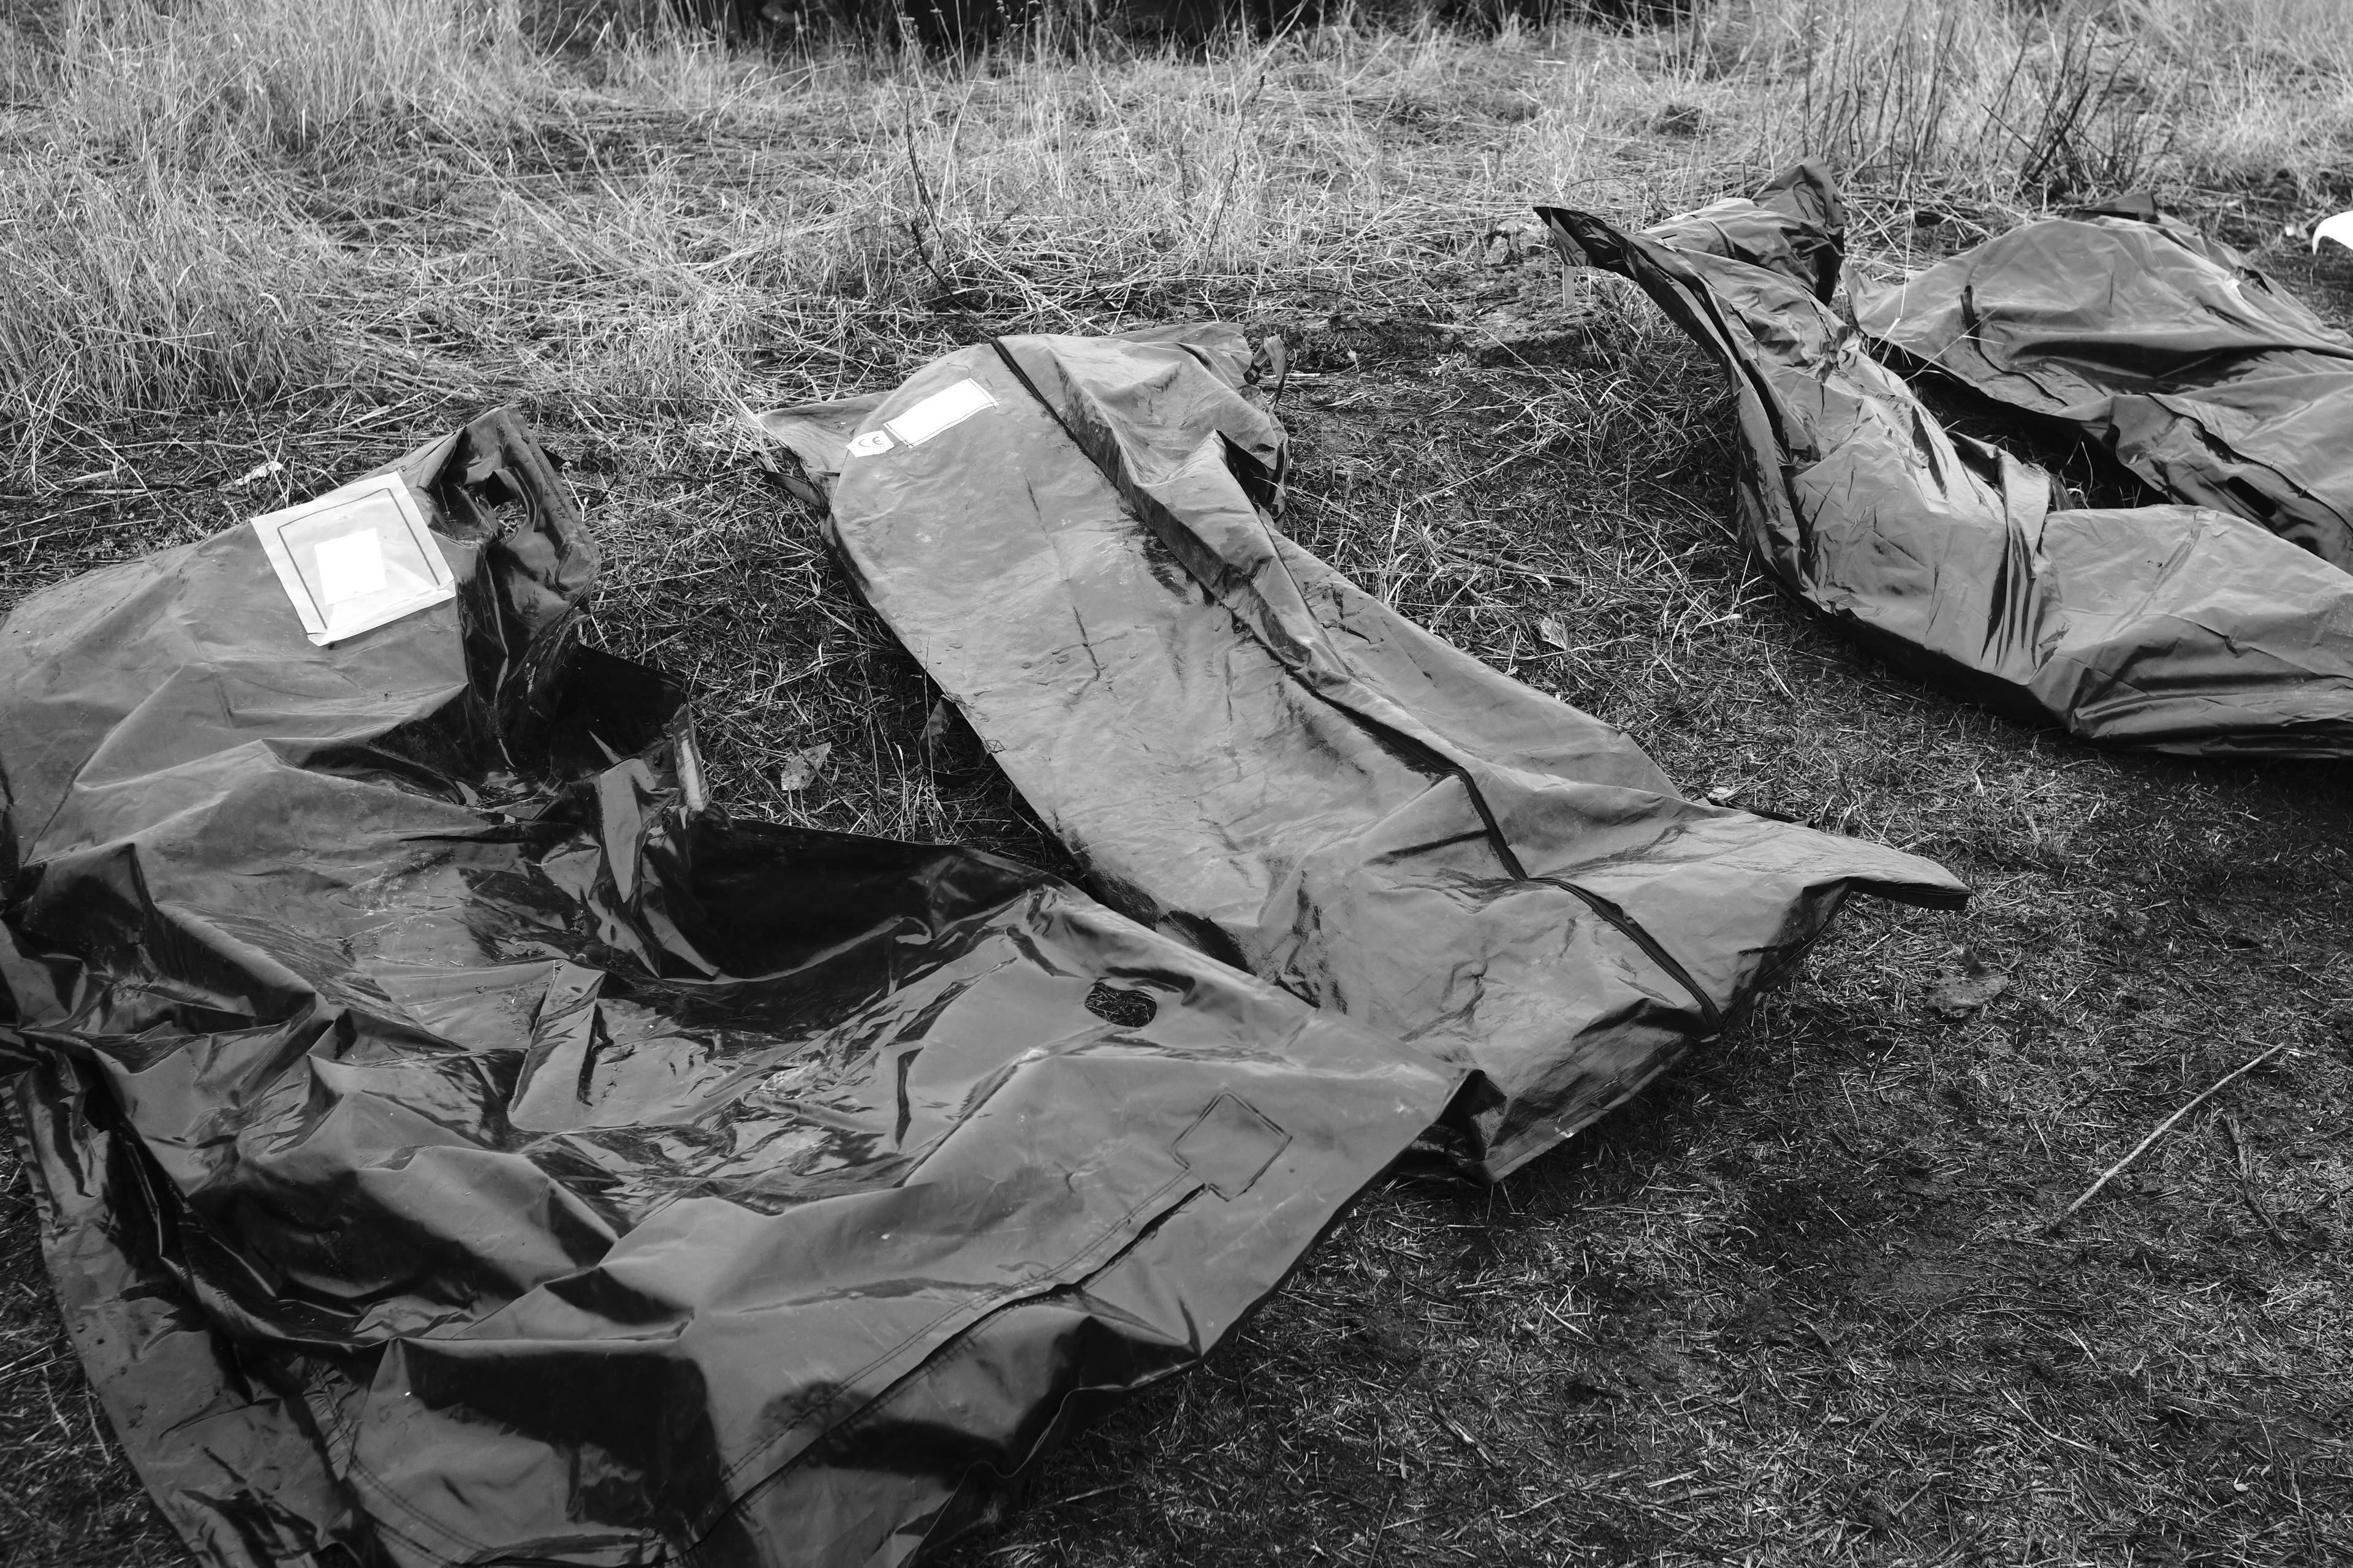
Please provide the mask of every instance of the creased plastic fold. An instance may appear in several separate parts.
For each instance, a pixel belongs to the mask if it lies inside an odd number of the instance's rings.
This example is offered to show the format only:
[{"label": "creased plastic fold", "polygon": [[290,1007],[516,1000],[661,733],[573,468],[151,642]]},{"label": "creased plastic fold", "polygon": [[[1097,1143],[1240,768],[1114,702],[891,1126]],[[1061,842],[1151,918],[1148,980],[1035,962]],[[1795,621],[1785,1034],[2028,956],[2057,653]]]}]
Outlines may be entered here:
[{"label": "creased plastic fold", "polygon": [[[1091,886],[1113,905],[1473,1079],[1452,1120],[1467,1166],[1498,1176],[1613,1106],[1788,970],[1853,891],[1950,905],[1966,895],[1942,868],[1898,850],[1684,799],[1624,733],[1500,675],[1396,614],[1278,531],[1270,514],[1285,477],[1284,430],[1242,391],[1251,352],[1238,330],[1205,324],[1117,337],[1012,337],[946,355],[880,400],[776,412],[761,421],[828,496],[828,528],[859,587],[965,717],[1018,789],[1086,866]],[[918,443],[877,441],[901,415],[967,382],[985,389],[993,406]]]},{"label": "creased plastic fold", "polygon": [[2343,570],[2353,569],[2353,337],[2330,327],[2240,255],[2139,197],[2027,224],[1883,289],[1857,289],[1856,323],[1879,346],[2026,417],[2063,426],[2095,443],[2150,486],[2178,500],[2243,516]]},{"label": "creased plastic fold", "polygon": [[1105,1400],[1198,1363],[1446,1104],[1460,1075],[1115,913],[1057,879],[987,854],[740,822],[688,799],[692,744],[676,691],[655,672],[575,644],[569,626],[596,574],[596,548],[544,455],[512,419],[492,415],[401,462],[458,580],[458,599],[321,648],[310,643],[249,529],[108,568],[26,600],[0,636],[0,734],[9,852],[0,1062],[68,1329],[133,1462],[191,1548],[211,1564],[860,1564],[897,1563],[987,1513],[1056,1438]]},{"label": "creased plastic fold", "polygon": [[[1785,586],[1889,658],[1971,700],[2107,744],[2179,752],[2338,756],[2353,753],[2353,575],[2241,515],[2196,504],[2075,510],[2056,506],[2051,477],[1992,447],[1949,432],[1828,301],[1822,255],[1841,243],[1839,201],[1824,177],[1808,164],[1783,174],[1753,203],[1732,202],[1631,235],[1586,212],[1538,208],[1569,257],[1630,278],[1726,370],[1735,390],[1742,451],[1736,509],[1757,553]],[[2176,329],[2152,325],[2127,286],[2112,315],[2084,302],[2114,257],[2105,249],[2041,249],[2042,285],[2077,297],[2082,343],[2103,340],[2111,363],[2168,353]],[[2073,228],[2104,238],[2119,232],[2102,222]],[[2196,337],[2207,329],[2186,317],[2178,332]]]}]

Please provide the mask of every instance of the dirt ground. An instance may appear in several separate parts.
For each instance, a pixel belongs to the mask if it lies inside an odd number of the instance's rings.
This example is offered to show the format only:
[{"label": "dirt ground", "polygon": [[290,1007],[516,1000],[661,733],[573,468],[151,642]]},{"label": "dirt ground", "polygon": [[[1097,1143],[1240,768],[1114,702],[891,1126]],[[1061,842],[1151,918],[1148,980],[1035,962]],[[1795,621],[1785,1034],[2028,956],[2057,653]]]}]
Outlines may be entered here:
[{"label": "dirt ground", "polygon": [[[1941,858],[1977,889],[1969,910],[1938,915],[1859,900],[1788,986],[1597,1128],[1493,1188],[1406,1171],[1377,1187],[1210,1364],[1108,1413],[1053,1459],[1008,1518],[951,1551],[952,1564],[1850,1563],[2317,1564],[2353,1563],[2353,765],[2203,763],[2104,753],[1954,701],[1851,647],[1764,582],[1730,531],[1730,406],[1713,373],[1638,297],[1513,257],[1435,261],[1406,294],[1294,291],[1244,312],[1297,352],[1280,410],[1298,443],[1287,529],[1395,605],[1494,665],[1628,729],[1684,788]],[[696,679],[715,798],[740,810],[840,826],[920,823],[1054,867],[1065,865],[966,733],[918,744],[935,695],[827,562],[812,523],[712,426],[542,397],[530,409],[579,487],[609,554],[590,638]],[[204,534],[383,458],[474,412],[458,397],[379,386],[118,426],[90,479],[0,491],[0,600],[101,561]],[[0,1568],[123,1568],[185,1562],[115,1449],[49,1303],[25,1176],[0,1155]],[[2208,194],[2199,216],[2275,264],[2340,324],[2353,328],[2353,265],[2301,261],[2263,200]],[[2063,1226],[2048,1223],[2151,1128],[2227,1072],[2277,1047]],[[958,297],[923,323],[932,343],[971,341],[1022,323]],[[884,385],[920,357],[913,339],[863,368]],[[253,489],[222,487],[269,460],[286,467]],[[1883,201],[1867,215],[1882,226],[1915,221]]]}]

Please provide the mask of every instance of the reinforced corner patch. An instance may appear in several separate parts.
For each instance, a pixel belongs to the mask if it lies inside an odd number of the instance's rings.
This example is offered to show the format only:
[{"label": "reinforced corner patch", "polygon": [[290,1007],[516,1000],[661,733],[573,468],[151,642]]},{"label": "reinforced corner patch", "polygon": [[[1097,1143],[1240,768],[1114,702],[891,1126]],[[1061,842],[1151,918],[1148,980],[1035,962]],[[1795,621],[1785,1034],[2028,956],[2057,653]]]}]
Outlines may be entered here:
[{"label": "reinforced corner patch", "polygon": [[1204,1184],[1226,1201],[1239,1197],[1252,1185],[1290,1142],[1291,1135],[1238,1096],[1223,1091],[1173,1145],[1173,1153]]}]

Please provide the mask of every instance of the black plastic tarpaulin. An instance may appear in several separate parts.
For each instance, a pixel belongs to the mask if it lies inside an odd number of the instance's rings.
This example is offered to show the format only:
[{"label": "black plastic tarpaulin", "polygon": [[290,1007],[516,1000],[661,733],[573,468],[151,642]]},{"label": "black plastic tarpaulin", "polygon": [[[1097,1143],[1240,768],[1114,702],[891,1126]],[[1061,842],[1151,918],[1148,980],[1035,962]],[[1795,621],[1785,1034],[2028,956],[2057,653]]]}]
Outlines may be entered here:
[{"label": "black plastic tarpaulin", "polygon": [[[2106,743],[2174,752],[2333,756],[2353,753],[2353,575],[2238,515],[2195,504],[2067,510],[2049,474],[1991,446],[1948,432],[1832,305],[1843,221],[1837,195],[1816,169],[1800,165],[1775,180],[1756,201],[1733,200],[1633,235],[1586,212],[1538,208],[1570,257],[1630,278],[1726,369],[1735,390],[1742,451],[1736,504],[1749,539],[1767,569],[1806,601],[1887,657],[1980,702]],[[2103,350],[2099,310],[2083,302],[2083,355],[2118,364],[2212,332],[2194,315],[2170,327],[2132,310],[2118,315]],[[2069,255],[2049,286],[2090,295],[2104,252]],[[2074,229],[2106,237],[2105,220]]]},{"label": "black plastic tarpaulin", "polygon": [[2031,222],[1919,272],[1894,288],[1858,292],[1856,323],[1874,342],[2010,409],[2080,432],[2168,497],[2242,515],[2343,569],[2353,570],[2353,339],[2329,326],[2234,251],[2144,201]]},{"label": "black plastic tarpaulin", "polygon": [[1018,790],[1086,867],[1091,887],[1116,907],[1475,1078],[1455,1123],[1465,1164],[1497,1176],[1617,1103],[1791,966],[1852,890],[1951,905],[1964,891],[1941,868],[1894,849],[1685,799],[1628,736],[1511,680],[1409,622],[1280,533],[1270,518],[1285,474],[1285,431],[1243,391],[1252,351],[1236,328],[1202,325],[1114,337],[1014,336],[944,356],[886,395],[764,417],[829,495],[829,530],[859,587],[962,712]]},{"label": "black plastic tarpaulin", "polygon": [[402,461],[459,584],[458,598],[325,647],[311,646],[250,529],[99,571],[26,599],[0,628],[0,756],[6,780],[1,1069],[69,1334],[142,1478],[199,1555],[214,1565],[894,1563],[970,1521],[1092,1405],[1193,1363],[1269,1292],[1348,1201],[1441,1111],[1459,1074],[1114,913],[1053,878],[985,854],[742,822],[701,804],[677,695],[652,671],[575,644],[568,631],[596,561],[582,522],[522,428],[493,415]]}]

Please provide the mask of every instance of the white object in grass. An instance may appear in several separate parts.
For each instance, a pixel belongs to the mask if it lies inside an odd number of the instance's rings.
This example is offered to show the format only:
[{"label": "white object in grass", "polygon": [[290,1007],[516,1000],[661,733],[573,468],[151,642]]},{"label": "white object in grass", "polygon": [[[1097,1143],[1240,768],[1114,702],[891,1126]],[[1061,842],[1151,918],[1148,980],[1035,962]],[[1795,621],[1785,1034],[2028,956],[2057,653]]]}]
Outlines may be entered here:
[{"label": "white object in grass", "polygon": [[2312,236],[2313,249],[2316,254],[2323,240],[2332,240],[2348,249],[2353,249],[2353,210],[2336,215],[2322,221],[2315,226]]}]

